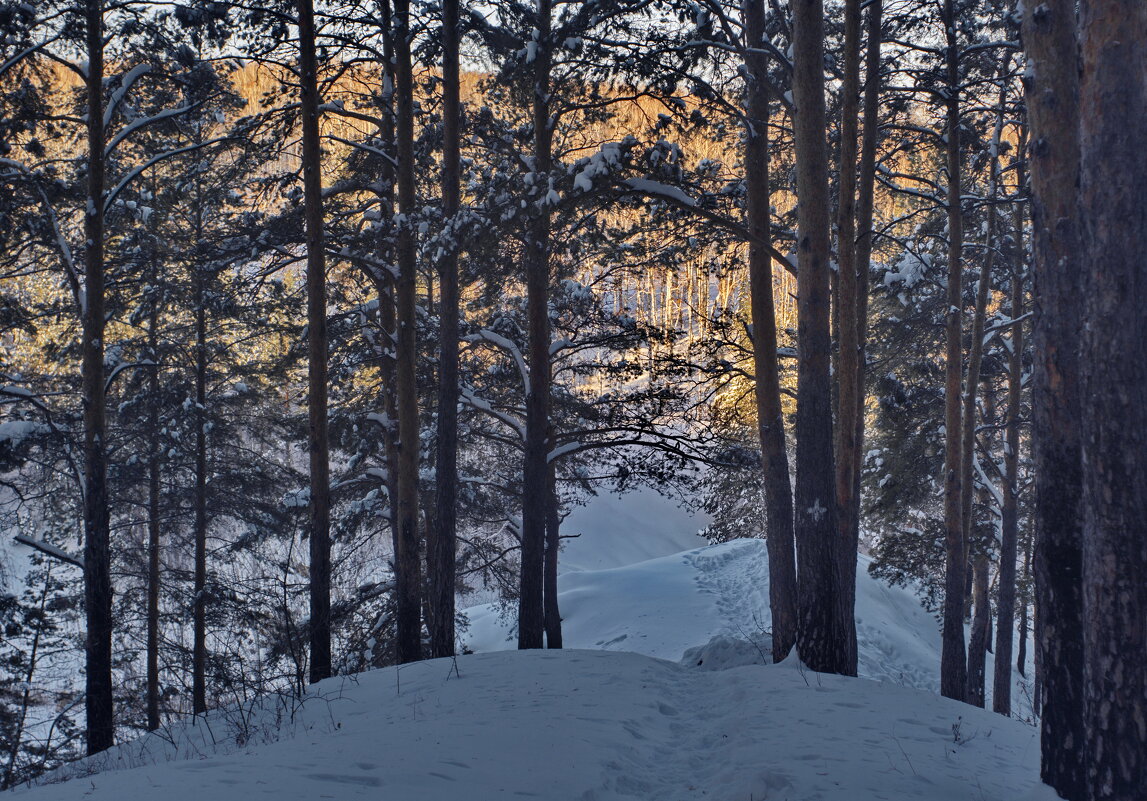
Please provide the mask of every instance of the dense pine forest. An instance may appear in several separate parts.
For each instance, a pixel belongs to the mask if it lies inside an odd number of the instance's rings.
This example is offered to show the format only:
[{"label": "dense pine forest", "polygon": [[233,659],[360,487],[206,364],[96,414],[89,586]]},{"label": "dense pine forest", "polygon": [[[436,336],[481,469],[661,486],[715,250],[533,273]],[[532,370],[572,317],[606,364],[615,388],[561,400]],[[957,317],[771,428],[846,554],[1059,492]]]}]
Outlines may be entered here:
[{"label": "dense pine forest", "polygon": [[1031,678],[1044,782],[1069,801],[1145,798],[1147,777],[1147,282],[1147,6],[1139,0],[435,0],[140,3],[129,0],[0,0],[0,787],[9,788],[185,717],[377,668],[463,654],[470,605],[497,603],[522,650],[563,647],[558,581],[567,516],[598,493],[646,488],[706,514],[709,542],[767,541],[768,658],[842,676],[858,675],[857,566],[917,594],[941,633],[940,694],[1016,716],[1015,674]]}]

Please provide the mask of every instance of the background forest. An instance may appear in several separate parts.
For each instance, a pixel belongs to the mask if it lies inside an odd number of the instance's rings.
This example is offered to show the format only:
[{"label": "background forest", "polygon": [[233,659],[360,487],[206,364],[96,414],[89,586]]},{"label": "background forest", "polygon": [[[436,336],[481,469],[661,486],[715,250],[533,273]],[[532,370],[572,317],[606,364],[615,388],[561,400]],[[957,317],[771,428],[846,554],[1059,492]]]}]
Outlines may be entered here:
[{"label": "background forest", "polygon": [[564,517],[593,492],[647,485],[711,514],[710,541],[761,536],[769,542],[772,654],[779,662],[794,645],[812,669],[856,675],[853,571],[858,551],[872,555],[875,575],[916,588],[944,625],[943,694],[983,706],[988,683],[997,713],[1011,713],[1012,670],[1035,671],[1038,710],[1044,674],[1027,649],[1033,614],[1032,241],[1028,92],[1033,78],[1019,35],[1038,13],[1003,0],[835,0],[824,2],[639,0],[440,2],[201,2],[177,4],[0,0],[0,529],[7,533],[0,652],[0,786],[8,786],[180,716],[372,667],[454,654],[468,623],[458,608],[501,600],[524,648],[562,645],[556,567]]}]

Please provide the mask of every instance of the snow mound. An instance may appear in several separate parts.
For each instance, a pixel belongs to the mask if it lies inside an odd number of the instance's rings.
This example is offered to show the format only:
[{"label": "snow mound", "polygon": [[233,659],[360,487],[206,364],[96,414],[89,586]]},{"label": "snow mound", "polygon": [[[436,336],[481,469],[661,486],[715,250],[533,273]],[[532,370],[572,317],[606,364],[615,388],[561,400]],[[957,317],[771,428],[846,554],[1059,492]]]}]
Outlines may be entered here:
[{"label": "snow mound", "polygon": [[[196,758],[86,775],[71,782],[16,792],[30,801],[153,801],[249,801],[253,797],[280,799],[372,799],[376,801],[445,801],[525,797],[563,801],[621,801],[625,799],[818,799],[822,801],[901,799],[1010,801],[1036,792],[1039,752],[1036,730],[1026,725],[926,693],[873,682],[811,673],[794,664],[740,667],[714,673],[637,654],[600,651],[537,651],[482,654],[420,663],[322,682],[277,718],[273,704],[250,722],[279,737],[260,745],[238,745],[231,731],[195,729],[203,748]],[[164,738],[154,735],[116,750],[123,765],[163,749]]]}]

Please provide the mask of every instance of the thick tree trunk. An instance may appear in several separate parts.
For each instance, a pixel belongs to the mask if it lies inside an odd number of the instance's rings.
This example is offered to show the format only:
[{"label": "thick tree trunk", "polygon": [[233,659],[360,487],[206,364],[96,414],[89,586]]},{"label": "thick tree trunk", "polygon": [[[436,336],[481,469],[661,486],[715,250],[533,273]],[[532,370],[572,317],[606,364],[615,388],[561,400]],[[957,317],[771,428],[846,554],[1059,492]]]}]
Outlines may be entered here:
[{"label": "thick tree trunk", "polygon": [[443,56],[443,155],[442,178],[443,213],[449,233],[442,258],[438,266],[440,291],[439,316],[439,377],[437,415],[436,494],[435,521],[428,546],[428,569],[430,573],[431,655],[437,657],[454,656],[455,578],[459,371],[459,305],[457,232],[453,230],[460,204],[460,134],[459,9],[457,0],[444,0],[442,36]]},{"label": "thick tree trunk", "polygon": [[546,475],[549,433],[550,377],[550,331],[548,306],[549,286],[550,214],[545,188],[552,164],[552,134],[549,112],[551,0],[538,0],[536,28],[538,32],[535,60],[533,110],[534,142],[534,171],[541,183],[534,212],[528,227],[525,260],[527,295],[529,385],[527,389],[519,611],[518,647],[523,649],[543,647],[544,615],[544,553],[548,498]]},{"label": "thick tree trunk", "polygon": [[[1018,551],[1018,516],[1020,425],[1022,382],[1022,357],[1024,345],[1023,321],[1013,324],[1008,363],[1008,393],[1005,429],[1004,475],[1000,559],[998,577],[996,645],[994,663],[993,692],[993,711],[1005,715],[1011,715],[1012,658],[1015,621],[1017,561]],[[1024,281],[1023,258],[1023,205],[1016,204],[1012,251],[1012,278],[1010,312],[1013,321],[1023,317],[1023,287]],[[1022,170],[1018,176],[1019,186],[1024,184]]]},{"label": "thick tree trunk", "polygon": [[558,649],[563,648],[561,618],[558,597],[558,561],[560,545],[560,518],[558,506],[555,469],[551,462],[548,472],[548,490],[550,498],[547,515],[544,574],[544,618],[546,642],[547,648]]},{"label": "thick tree trunk", "polygon": [[[797,623],[797,588],[793,525],[793,499],[781,400],[771,257],[766,243],[771,239],[770,217],[768,60],[761,52],[748,53],[747,109],[748,117],[744,154],[746,177],[746,221],[752,239],[749,244],[749,265],[755,370],[755,398],[765,486],[773,660],[777,663],[787,657],[796,641]],[[747,42],[759,42],[764,35],[765,13],[763,0],[749,0],[744,7]]]},{"label": "thick tree trunk", "polygon": [[415,232],[410,221],[416,213],[413,119],[414,98],[410,36],[410,0],[395,0],[394,31],[398,204],[404,220],[397,233],[398,278],[396,284],[396,403],[398,418],[398,506],[395,554],[397,605],[397,659],[400,664],[421,659],[421,571],[418,524],[418,492],[420,436],[415,364],[417,359],[416,324],[416,281],[417,273]]},{"label": "thick tree trunk", "polygon": [[823,64],[823,4],[821,0],[797,0],[793,1],[793,85],[798,207],[798,402],[796,428],[795,530],[798,550],[798,649],[802,660],[815,671],[845,673],[848,646],[844,633],[838,630],[838,602],[841,581],[837,531],[833,438],[829,285],[830,261],[830,223]]},{"label": "thick tree trunk", "polygon": [[991,618],[989,598],[989,561],[986,553],[979,551],[973,557],[973,588],[972,599],[974,614],[968,652],[967,703],[983,708],[985,704],[985,668],[986,654],[990,638],[990,624]]},{"label": "thick tree trunk", "polygon": [[1092,0],[1081,5],[1080,40],[1083,67],[1080,86],[1081,204],[1085,304],[1082,330],[1081,397],[1087,399],[1087,414],[1082,416],[1084,631],[1084,751],[1089,801],[1141,799],[1147,791],[1147,555],[1147,342],[1147,263],[1143,260],[1147,247],[1147,153],[1141,135],[1147,127],[1147,5],[1140,0]]},{"label": "thick tree trunk", "polygon": [[309,460],[310,474],[310,682],[317,682],[331,676],[330,588],[330,513],[329,446],[327,431],[327,365],[326,276],[323,227],[321,160],[313,0],[297,0],[299,36],[299,73],[301,93],[302,155],[307,256]]},{"label": "thick tree trunk", "polygon": [[105,321],[104,238],[105,143],[103,89],[104,66],[103,45],[103,0],[87,0],[85,8],[87,60],[87,97],[88,179],[85,225],[85,276],[83,316],[82,368],[84,486],[84,579],[86,624],[85,659],[87,750],[92,755],[111,746],[114,741],[112,670],[112,592],[110,576],[110,523],[107,488],[104,344]]},{"label": "thick tree trunk", "polygon": [[1042,778],[1065,798],[1084,798],[1083,667],[1080,408],[1078,346],[1080,325],[1079,157],[1079,71],[1074,0],[1049,0],[1024,8],[1023,32],[1026,55],[1031,69],[1025,83],[1031,142],[1034,300],[1033,463],[1035,490],[1036,681],[1041,710]]},{"label": "thick tree trunk", "polygon": [[948,209],[948,274],[946,324],[945,439],[944,490],[946,574],[942,632],[941,693],[947,697],[963,701],[966,691],[966,658],[964,632],[964,606],[967,558],[963,524],[962,438],[961,380],[962,376],[962,275],[963,219],[961,203],[959,58],[959,46],[956,35],[954,0],[944,0],[943,18],[947,34],[946,56]]}]

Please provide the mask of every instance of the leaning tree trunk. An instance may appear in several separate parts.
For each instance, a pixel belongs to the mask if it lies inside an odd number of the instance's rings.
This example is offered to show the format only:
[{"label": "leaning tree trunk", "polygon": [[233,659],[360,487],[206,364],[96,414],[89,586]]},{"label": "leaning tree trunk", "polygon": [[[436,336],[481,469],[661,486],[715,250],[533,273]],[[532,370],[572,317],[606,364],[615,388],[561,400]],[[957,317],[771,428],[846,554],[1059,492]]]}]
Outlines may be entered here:
[{"label": "leaning tree trunk", "polygon": [[421,568],[419,552],[418,497],[420,435],[415,364],[417,357],[416,326],[416,240],[411,221],[416,212],[413,118],[414,97],[410,37],[410,0],[394,0],[394,33],[398,204],[403,221],[397,232],[398,277],[396,283],[396,403],[398,418],[398,505],[395,553],[397,607],[396,658],[400,664],[421,659]]},{"label": "leaning tree trunk", "polygon": [[1087,399],[1087,415],[1081,415],[1083,465],[1084,753],[1088,801],[1141,799],[1147,791],[1147,533],[1147,341],[1147,262],[1143,261],[1147,246],[1147,153],[1141,137],[1147,126],[1147,5],[1140,0],[1091,0],[1080,9],[1080,41],[1083,67],[1080,86],[1081,208],[1086,325],[1082,326],[1081,397]]},{"label": "leaning tree trunk", "polygon": [[[1005,715],[1011,714],[1012,661],[1015,621],[1017,558],[1018,554],[1018,475],[1020,442],[1019,429],[1022,382],[1022,357],[1024,345],[1023,298],[1024,271],[1023,266],[1023,204],[1016,203],[1014,213],[1010,315],[1014,321],[1008,360],[1008,391],[1005,424],[1004,479],[1001,517],[1001,539],[997,597],[997,632],[994,659],[993,694],[993,711]],[[1017,173],[1017,186],[1024,186],[1023,171]],[[1021,149],[1025,139],[1021,136]]]},{"label": "leaning tree trunk", "polygon": [[551,0],[538,0],[536,29],[538,46],[534,63],[533,131],[534,137],[534,171],[542,180],[527,232],[525,263],[526,272],[529,382],[526,401],[526,434],[524,463],[518,646],[522,649],[543,647],[544,619],[544,555],[546,522],[549,499],[547,489],[547,454],[549,434],[550,378],[550,335],[548,301],[549,287],[550,213],[545,188],[552,164],[552,132],[550,128],[549,92],[552,55],[550,51]]},{"label": "leaning tree trunk", "polygon": [[[746,220],[750,235],[749,265],[755,370],[755,393],[758,427],[764,472],[769,566],[769,580],[773,659],[776,663],[787,657],[796,641],[797,623],[797,587],[793,530],[793,501],[781,398],[771,257],[768,246],[771,236],[770,222],[768,61],[765,55],[755,50],[746,55],[748,116],[744,155],[746,176]],[[745,27],[747,40],[759,42],[765,34],[765,13],[763,0],[751,0],[745,4]]]},{"label": "leaning tree trunk", "polygon": [[824,49],[822,0],[794,0],[793,5],[793,119],[797,170],[798,224],[798,367],[796,438],[795,534],[798,546],[798,650],[801,658],[812,670],[837,673],[846,672],[847,640],[837,626],[840,566],[837,538],[833,442],[830,315],[830,224],[823,65]]},{"label": "leaning tree trunk", "polygon": [[430,580],[431,655],[437,657],[454,656],[455,576],[459,379],[459,341],[458,232],[456,228],[460,203],[460,133],[459,0],[444,0],[442,8],[443,86],[443,132],[442,207],[447,232],[443,255],[438,266],[440,290],[439,317],[439,384],[438,388],[435,521],[427,551]]},{"label": "leaning tree trunk", "polygon": [[1041,710],[1042,778],[1064,798],[1084,798],[1083,673],[1081,467],[1079,372],[1080,287],[1079,192],[1079,71],[1074,0],[1047,0],[1024,7],[1023,36],[1029,71],[1026,90],[1030,137],[1033,233],[1034,363],[1032,441],[1035,492],[1035,673]]},{"label": "leaning tree trunk", "polygon": [[307,258],[306,280],[308,305],[308,391],[310,491],[310,682],[317,682],[331,676],[330,588],[330,509],[329,446],[327,432],[327,370],[326,271],[324,250],[317,70],[313,0],[297,0],[302,129],[302,156]]},{"label": "leaning tree trunk", "polygon": [[85,654],[85,699],[87,722],[87,750],[90,755],[109,748],[114,743],[112,671],[112,592],[110,576],[110,522],[107,487],[104,346],[105,317],[104,238],[105,143],[103,89],[103,0],[87,0],[85,12],[88,65],[86,75],[88,167],[87,210],[85,217],[85,277],[83,319],[82,368],[84,487],[84,580],[86,627]]},{"label": "leaning tree trunk", "polygon": [[959,58],[959,46],[956,35],[954,0],[945,0],[943,16],[947,33],[946,68],[947,126],[946,130],[948,182],[947,199],[949,228],[947,306],[945,317],[946,345],[944,503],[945,519],[945,596],[943,614],[941,668],[941,694],[962,701],[966,693],[966,658],[964,632],[964,604],[967,560],[963,518],[962,439],[961,381],[962,377],[962,275],[963,219],[961,203]]}]

